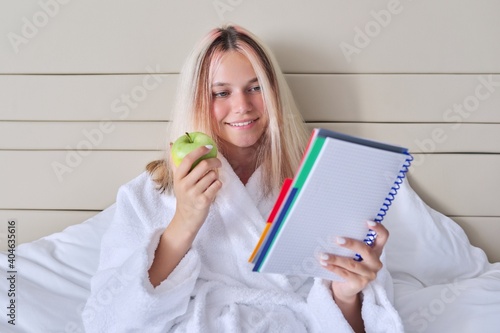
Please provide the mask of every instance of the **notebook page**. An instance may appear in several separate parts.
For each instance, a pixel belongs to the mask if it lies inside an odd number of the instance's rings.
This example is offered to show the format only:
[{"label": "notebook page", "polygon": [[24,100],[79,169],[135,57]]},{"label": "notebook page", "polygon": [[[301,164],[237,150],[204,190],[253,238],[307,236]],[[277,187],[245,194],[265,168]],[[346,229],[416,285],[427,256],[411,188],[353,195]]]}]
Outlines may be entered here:
[{"label": "notebook page", "polygon": [[322,251],[351,257],[355,256],[352,251],[336,246],[334,242],[336,236],[348,237],[363,240],[368,232],[366,220],[375,218],[407,158],[407,155],[373,148],[332,138],[327,139],[309,175],[288,215],[262,263],[260,272],[280,273],[290,275],[301,275],[321,277],[332,280],[340,278],[320,266],[317,258]]}]

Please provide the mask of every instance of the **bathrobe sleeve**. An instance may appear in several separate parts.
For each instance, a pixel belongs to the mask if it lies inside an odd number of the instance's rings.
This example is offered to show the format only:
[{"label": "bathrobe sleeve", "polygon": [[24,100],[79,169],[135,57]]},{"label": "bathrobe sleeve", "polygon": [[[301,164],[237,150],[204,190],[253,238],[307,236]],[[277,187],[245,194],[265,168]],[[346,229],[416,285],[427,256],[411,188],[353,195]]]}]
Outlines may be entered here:
[{"label": "bathrobe sleeve", "polygon": [[120,188],[117,198],[117,209],[112,222],[102,241],[99,267],[97,272],[91,281],[91,293],[82,314],[86,332],[141,332],[146,325],[149,332],[165,332],[176,323],[176,319],[185,313],[200,270],[200,260],[195,250],[190,250],[167,279],[156,288],[151,285],[148,274],[160,236],[173,215],[173,208],[167,205],[147,175],[143,174],[136,179]]}]

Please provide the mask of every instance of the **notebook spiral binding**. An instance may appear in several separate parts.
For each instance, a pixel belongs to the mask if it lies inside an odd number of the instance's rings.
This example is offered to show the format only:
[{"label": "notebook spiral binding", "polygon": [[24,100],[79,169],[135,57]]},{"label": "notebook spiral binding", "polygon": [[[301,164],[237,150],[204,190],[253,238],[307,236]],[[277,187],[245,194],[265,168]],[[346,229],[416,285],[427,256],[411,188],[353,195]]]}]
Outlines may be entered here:
[{"label": "notebook spiral binding", "polygon": [[[413,156],[407,152],[408,157],[402,167],[395,182],[384,201],[374,221],[378,223],[382,222],[393,201],[405,178],[411,164],[413,160]],[[372,246],[377,236],[377,234],[374,230],[370,229],[366,236],[364,240],[365,244]],[[355,254],[354,260],[359,261],[363,260],[359,254]]]},{"label": "notebook spiral binding", "polygon": [[[383,203],[377,216],[374,220],[375,222],[380,223],[382,222],[393,201],[405,178],[410,166],[413,159],[413,156],[407,153],[409,157],[406,160],[402,168],[399,172],[398,176],[393,186],[389,192]],[[365,243],[367,240],[365,238]]]}]

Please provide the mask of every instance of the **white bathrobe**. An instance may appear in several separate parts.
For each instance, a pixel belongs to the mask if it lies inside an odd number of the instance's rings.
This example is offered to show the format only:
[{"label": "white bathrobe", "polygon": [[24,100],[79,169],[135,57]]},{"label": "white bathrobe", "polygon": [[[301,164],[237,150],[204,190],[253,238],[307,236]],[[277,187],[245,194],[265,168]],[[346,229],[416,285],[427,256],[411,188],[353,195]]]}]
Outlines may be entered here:
[{"label": "white bathrobe", "polygon": [[[220,178],[223,184],[211,209],[191,248],[167,279],[154,289],[150,282],[148,274],[160,236],[174,215],[175,197],[159,193],[146,172],[120,188],[117,199],[117,209],[110,227],[103,237],[99,268],[91,283],[91,294],[83,312],[83,319],[87,333],[102,332],[265,332],[352,332],[350,327],[333,300],[328,282],[320,279],[253,272],[248,259],[265,225],[267,217],[274,203],[275,196],[265,198],[260,187],[260,168],[244,186],[224,158],[220,157],[222,164]],[[392,280],[384,268],[375,280],[363,292],[362,314],[367,332],[403,332],[402,323],[392,304]]]}]

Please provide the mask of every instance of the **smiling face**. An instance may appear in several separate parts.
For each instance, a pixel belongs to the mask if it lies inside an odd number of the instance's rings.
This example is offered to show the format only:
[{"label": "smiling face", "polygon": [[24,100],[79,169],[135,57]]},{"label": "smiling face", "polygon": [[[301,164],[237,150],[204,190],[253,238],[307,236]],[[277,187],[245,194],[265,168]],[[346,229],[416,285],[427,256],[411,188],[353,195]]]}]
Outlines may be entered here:
[{"label": "smiling face", "polygon": [[223,55],[212,77],[212,92],[211,111],[216,122],[216,132],[218,137],[227,145],[232,146],[227,148],[242,148],[255,147],[265,130],[267,125],[267,118],[260,86],[255,72],[251,64],[247,58],[239,52],[234,51],[230,51]]}]

